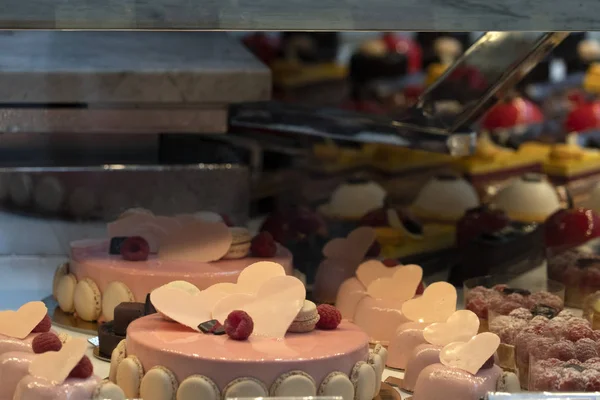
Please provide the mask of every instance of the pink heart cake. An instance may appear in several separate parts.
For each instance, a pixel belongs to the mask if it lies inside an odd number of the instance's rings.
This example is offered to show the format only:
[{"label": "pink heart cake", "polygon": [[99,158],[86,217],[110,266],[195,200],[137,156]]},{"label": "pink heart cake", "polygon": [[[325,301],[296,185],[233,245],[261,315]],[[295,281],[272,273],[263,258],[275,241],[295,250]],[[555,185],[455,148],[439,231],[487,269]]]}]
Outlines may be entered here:
[{"label": "pink heart cake", "polygon": [[197,291],[222,282],[235,282],[241,271],[249,265],[262,260],[274,261],[283,266],[288,275],[292,272],[292,255],[288,250],[275,243],[272,238],[251,237],[247,229],[240,227],[229,227],[219,220],[219,215],[204,212],[199,215],[181,215],[173,217],[155,216],[148,211],[130,210],[117,220],[108,225],[108,235],[106,239],[76,241],[71,243],[71,261],[57,268],[53,284],[53,294],[62,310],[67,313],[76,313],[78,317],[88,321],[102,320],[109,321],[114,318],[114,308],[122,302],[142,302],[152,290],[170,282],[184,280],[189,283],[190,290]]},{"label": "pink heart cake", "polygon": [[[369,350],[369,338],[359,327],[342,319],[339,311],[331,305],[316,306],[305,298],[305,288],[297,278],[286,276],[283,267],[273,268],[272,263],[259,262],[248,267],[240,276],[235,284],[216,284],[194,295],[168,285],[154,290],[149,297],[158,313],[137,319],[129,325],[124,345],[113,352],[110,376],[129,398],[146,398],[152,390],[152,398],[188,400],[200,398],[207,400],[218,400],[231,397],[340,396],[345,400],[370,400],[376,397],[383,372],[387,351],[380,346],[374,350]],[[179,297],[195,307],[183,307]],[[160,387],[161,393],[153,392]]]}]

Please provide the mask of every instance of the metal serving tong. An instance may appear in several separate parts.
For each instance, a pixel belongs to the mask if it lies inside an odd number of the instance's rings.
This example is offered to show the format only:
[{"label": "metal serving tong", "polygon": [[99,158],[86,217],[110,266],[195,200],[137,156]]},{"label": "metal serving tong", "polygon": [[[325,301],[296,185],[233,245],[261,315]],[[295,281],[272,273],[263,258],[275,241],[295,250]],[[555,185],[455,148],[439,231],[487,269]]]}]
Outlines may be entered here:
[{"label": "metal serving tong", "polygon": [[[476,144],[476,134],[472,127],[482,114],[511,91],[514,87],[536,64],[544,59],[569,33],[563,32],[548,33],[510,32],[487,32],[478,40],[421,95],[416,104],[401,118],[391,118],[338,110],[288,105],[274,102],[246,103],[232,106],[230,113],[230,131],[237,135],[247,135],[260,141],[265,147],[297,154],[301,148],[306,149],[316,142],[327,140],[350,143],[381,143],[459,156],[471,154]],[[441,102],[449,100],[449,92],[459,105],[458,111],[449,116],[440,116],[435,107]],[[477,84],[462,88],[459,77],[468,79],[477,73]]]}]

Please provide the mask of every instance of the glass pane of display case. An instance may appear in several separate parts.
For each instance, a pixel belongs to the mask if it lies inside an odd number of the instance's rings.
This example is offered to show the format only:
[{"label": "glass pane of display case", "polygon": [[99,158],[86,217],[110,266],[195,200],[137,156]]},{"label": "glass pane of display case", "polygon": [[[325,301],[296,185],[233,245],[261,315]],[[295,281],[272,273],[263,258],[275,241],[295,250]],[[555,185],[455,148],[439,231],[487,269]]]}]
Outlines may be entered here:
[{"label": "glass pane of display case", "polygon": [[[0,26],[58,30],[7,30],[0,33],[0,307],[0,354],[0,399],[26,400],[107,399],[181,400],[264,399],[418,400],[530,398],[536,393],[600,392],[600,167],[600,45],[594,32],[557,32],[593,23],[592,17],[576,19],[579,5],[545,4],[552,20],[504,5],[405,4],[217,3],[212,4],[127,2],[43,3],[36,4],[6,4]],[[367,27],[370,32],[346,32]]]}]

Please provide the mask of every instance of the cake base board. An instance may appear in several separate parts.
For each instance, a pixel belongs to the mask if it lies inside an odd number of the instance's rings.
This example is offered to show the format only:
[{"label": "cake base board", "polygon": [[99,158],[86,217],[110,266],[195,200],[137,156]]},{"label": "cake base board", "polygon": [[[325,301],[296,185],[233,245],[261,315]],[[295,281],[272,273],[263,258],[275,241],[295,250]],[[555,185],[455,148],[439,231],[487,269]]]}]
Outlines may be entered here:
[{"label": "cake base board", "polygon": [[51,294],[41,300],[46,306],[48,310],[48,313],[53,324],[59,327],[79,333],[97,335],[98,323],[85,321],[72,314],[68,314],[62,311]]},{"label": "cake base board", "polygon": [[92,353],[94,357],[100,360],[105,362],[109,362],[111,361],[110,358],[105,357],[101,355],[99,350],[99,346],[95,346]]}]

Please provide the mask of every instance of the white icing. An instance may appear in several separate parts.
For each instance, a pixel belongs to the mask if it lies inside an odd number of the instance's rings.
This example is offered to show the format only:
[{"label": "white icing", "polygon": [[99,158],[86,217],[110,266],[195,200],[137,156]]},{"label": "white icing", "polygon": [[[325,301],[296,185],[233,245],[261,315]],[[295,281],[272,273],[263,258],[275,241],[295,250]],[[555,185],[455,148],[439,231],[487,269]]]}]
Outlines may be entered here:
[{"label": "white icing", "polygon": [[354,217],[359,218],[371,211],[383,207],[387,193],[384,188],[374,182],[371,181],[363,183],[345,183],[338,186],[332,194],[329,203],[325,205],[324,211],[331,216],[350,217]]},{"label": "white icing", "polygon": [[128,356],[119,364],[116,377],[117,383],[123,390],[127,398],[131,399],[139,397],[139,392],[141,381],[143,377],[143,368],[139,360],[134,356]]},{"label": "white icing", "polygon": [[493,201],[496,206],[507,213],[510,218],[521,217],[524,215],[529,216],[537,220],[542,221],[560,208],[560,200],[556,191],[551,184],[543,180],[539,182],[531,182],[519,178],[514,180],[497,194]]},{"label": "white icing", "polygon": [[110,381],[116,383],[117,381],[117,374],[118,368],[121,362],[125,359],[127,355],[126,348],[126,341],[124,338],[114,349],[111,355],[109,378]]},{"label": "white icing", "polygon": [[374,394],[375,397],[379,393],[381,386],[382,377],[385,367],[385,365],[380,355],[371,352],[368,362],[372,366],[376,373],[376,388]]},{"label": "white icing", "polygon": [[359,361],[354,367],[351,376],[351,380],[354,385],[355,391],[354,400],[371,400],[373,399],[376,387],[376,373],[373,367],[364,361]]},{"label": "white icing", "polygon": [[200,399],[205,400],[220,400],[220,394],[217,386],[210,378],[200,375],[192,375],[184,380],[180,385],[176,397],[177,400],[196,400]]},{"label": "white icing", "polygon": [[133,302],[134,298],[129,288],[124,283],[117,281],[113,281],[107,285],[102,295],[102,311],[106,321],[112,321],[114,318],[114,308],[123,302]]},{"label": "white icing", "polygon": [[50,176],[46,176],[37,183],[34,192],[34,201],[37,207],[44,211],[53,212],[59,211],[65,198],[65,192],[62,184],[57,178]]},{"label": "white icing", "polygon": [[92,400],[125,400],[126,398],[124,393],[122,389],[114,383],[109,381],[102,381],[97,387],[94,392]]},{"label": "white icing", "polygon": [[427,182],[427,184],[422,188],[413,204],[416,212],[423,212],[429,215],[434,215],[452,219],[458,219],[463,216],[466,211],[479,205],[479,198],[473,186],[463,179],[459,178],[451,180],[446,180],[434,178]]},{"label": "white icing", "polygon": [[332,372],[324,379],[320,386],[318,394],[320,396],[339,396],[343,398],[343,400],[353,400],[355,393],[354,384],[350,380],[347,375],[341,372]]},{"label": "white icing", "polygon": [[57,287],[57,294],[56,299],[62,311],[67,313],[71,313],[75,310],[74,305],[74,292],[77,284],[77,280],[75,276],[71,274],[68,274],[61,277],[58,282]]},{"label": "white icing", "polygon": [[89,278],[87,278],[79,282],[78,282],[74,292],[74,302],[75,310],[80,318],[86,321],[95,321],[100,316],[101,308],[101,294],[95,282]]},{"label": "white icing", "polygon": [[246,377],[244,378],[239,378],[229,383],[223,392],[223,396],[225,399],[229,397],[235,398],[238,397],[268,397],[268,391],[264,384],[255,378]]},{"label": "white icing", "polygon": [[316,390],[317,392],[316,384],[312,377],[304,372],[300,371],[292,371],[281,376],[271,387],[271,396],[278,397],[292,397],[296,396],[301,397],[305,397],[316,396]]},{"label": "white icing", "polygon": [[150,369],[143,378],[140,387],[140,397],[145,400],[175,400],[178,387],[178,383],[177,380],[171,371],[164,367],[160,366],[157,366]]}]

